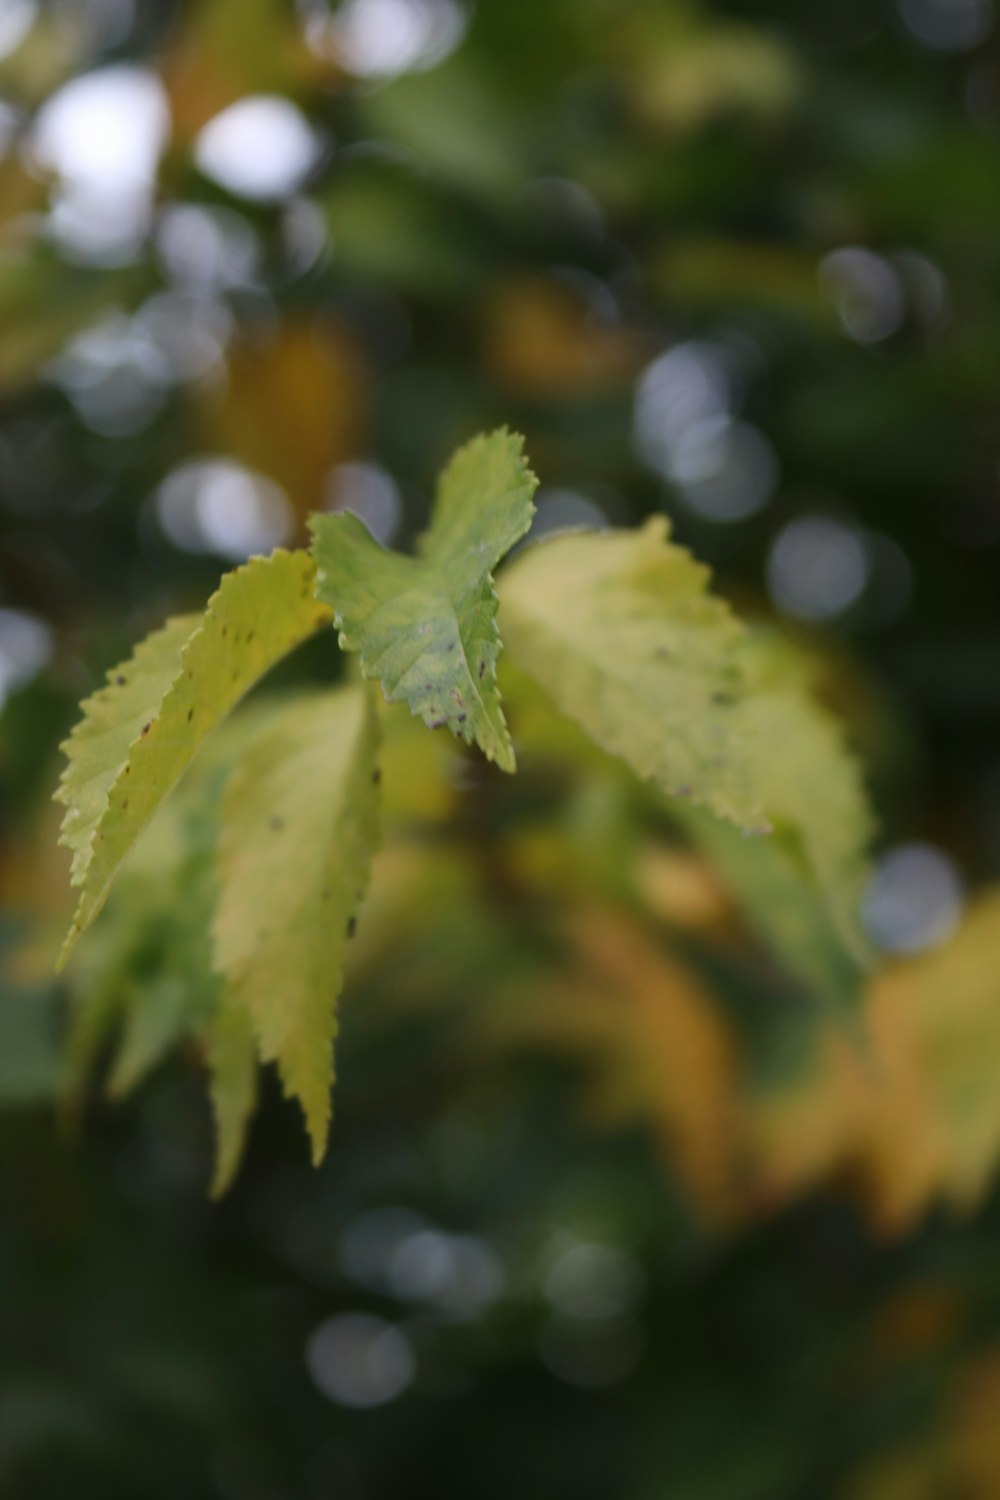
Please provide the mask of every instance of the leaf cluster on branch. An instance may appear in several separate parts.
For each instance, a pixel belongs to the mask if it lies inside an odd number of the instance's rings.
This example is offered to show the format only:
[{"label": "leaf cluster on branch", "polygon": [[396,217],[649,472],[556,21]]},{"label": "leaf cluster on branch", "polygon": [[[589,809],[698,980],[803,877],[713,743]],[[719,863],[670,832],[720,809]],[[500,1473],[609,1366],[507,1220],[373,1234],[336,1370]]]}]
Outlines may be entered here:
[{"label": "leaf cluster on branch", "polygon": [[[105,1039],[121,1029],[110,1084],[119,1093],[132,1086],[177,1042],[194,1039],[208,1066],[219,1134],[215,1191],[225,1189],[238,1167],[261,1064],[275,1064],[285,1092],[302,1106],[315,1162],[324,1154],[329,1128],[336,1012],[345,961],[379,842],[380,726],[386,716],[365,681],[258,699],[226,725],[221,722],[268,670],[310,636],[332,624],[365,679],[432,729],[445,728],[505,772],[516,770],[515,745],[501,703],[500,652],[508,651],[512,692],[530,745],[533,697],[552,723],[574,722],[588,742],[665,800],[789,972],[835,1012],[850,1006],[868,961],[855,921],[871,823],[858,769],[788,645],[746,629],[709,587],[708,571],[672,541],[663,518],[634,531],[569,532],[524,546],[494,581],[496,566],[531,529],[535,484],[519,438],[504,430],[476,438],[456,454],[441,477],[430,525],[412,557],[385,550],[351,514],[314,515],[310,552],[276,552],[227,574],[202,617],[175,619],[147,638],[91,699],[65,747],[68,761],[58,793],[79,901],[61,961],[98,916],[123,861],[150,822],[154,825],[126,866],[120,905],[93,934],[67,1052],[72,1090],[77,1094]],[[406,763],[386,768],[404,778],[420,772],[410,744]]]}]

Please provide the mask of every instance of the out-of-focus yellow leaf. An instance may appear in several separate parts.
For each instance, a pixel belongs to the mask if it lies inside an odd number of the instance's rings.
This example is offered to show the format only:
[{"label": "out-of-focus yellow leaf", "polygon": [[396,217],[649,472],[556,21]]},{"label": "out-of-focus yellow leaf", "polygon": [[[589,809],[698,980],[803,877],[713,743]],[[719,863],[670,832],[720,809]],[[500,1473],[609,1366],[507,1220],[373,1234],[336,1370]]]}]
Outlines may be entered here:
[{"label": "out-of-focus yellow leaf", "polygon": [[281,484],[301,518],[323,505],[325,479],[331,467],[356,454],[362,445],[367,413],[368,373],[358,343],[336,325],[289,319],[257,339],[248,335],[230,347],[227,382],[202,408],[206,437],[212,446],[230,454]]},{"label": "out-of-focus yellow leaf", "polygon": [[[971,1209],[987,1190],[1000,1154],[1000,894],[992,893],[976,902],[953,940],[934,952],[894,969],[876,983],[872,996],[873,1023],[883,1056],[888,1050],[890,1027],[898,1063],[892,1080],[896,1085],[893,1097],[881,1090],[870,1155],[877,1182],[890,1183],[914,1151],[914,1135],[922,1110],[914,1105],[915,1082],[919,1084],[930,1121],[923,1133],[940,1158],[935,1188],[957,1209]],[[911,1084],[903,1098],[901,1083]]]},{"label": "out-of-focus yellow leaf", "polygon": [[637,861],[636,878],[639,890],[650,911],[674,927],[695,930],[716,928],[732,918],[732,903],[710,866],[692,853],[650,843],[643,848]]},{"label": "out-of-focus yellow leaf", "polygon": [[783,117],[798,98],[802,81],[796,56],[777,34],[735,22],[728,24],[717,18],[708,25],[680,6],[637,12],[631,25],[623,29],[620,51],[627,56],[633,88],[633,105],[642,123],[674,131],[698,129],[719,116],[740,115],[766,122]]},{"label": "out-of-focus yellow leaf", "polygon": [[938,1197],[960,1210],[972,1209],[988,1186],[1000,1156],[1000,1092],[996,1083],[1000,1060],[1000,896],[992,892],[974,906],[955,938],[937,951],[892,968],[871,984],[865,1009],[866,1047],[831,1029],[825,1036],[810,1067],[774,1088],[762,1087],[753,1097],[750,1113],[750,1150],[762,1195],[782,1200],[840,1170],[858,1181],[874,1223],[888,1233],[910,1228]]},{"label": "out-of-focus yellow leaf", "polygon": [[577,911],[566,925],[567,961],[535,988],[506,996],[493,1025],[497,1028],[491,1040],[552,1045],[583,1056],[592,1066],[590,1102],[599,1119],[620,1124],[646,1120],[662,1143],[677,1174],[703,1214],[713,1222],[729,1220],[735,1200],[732,1178],[739,1109],[737,1046],[703,985],[689,967],[652,939],[637,922],[609,908],[589,908]]},{"label": "out-of-focus yellow leaf", "polygon": [[495,288],[485,304],[483,361],[491,376],[505,389],[529,396],[578,396],[619,388],[631,378],[642,359],[641,342],[624,328],[602,321],[575,290],[551,278],[525,276],[509,279]]},{"label": "out-of-focus yellow leaf", "polygon": [[[754,1064],[720,997],[633,918],[576,901],[569,916],[552,901],[549,921],[569,931],[567,953],[560,965],[513,994],[505,992],[490,1025],[493,1040],[554,1047],[589,1058],[592,1098],[604,1120],[644,1120],[663,1143],[666,1158],[699,1209],[714,1223],[769,1214],[802,1194],[834,1179],[860,1192],[875,1227],[888,1235],[908,1230],[938,1198],[960,1209],[971,1208],[986,1189],[1000,1153],[1000,1005],[997,992],[1000,894],[980,901],[955,939],[938,952],[896,967],[870,986],[860,1035],[840,1025],[812,1026],[797,1013],[781,1066]],[[539,892],[552,880],[550,862],[519,863],[517,874],[539,876]]]}]

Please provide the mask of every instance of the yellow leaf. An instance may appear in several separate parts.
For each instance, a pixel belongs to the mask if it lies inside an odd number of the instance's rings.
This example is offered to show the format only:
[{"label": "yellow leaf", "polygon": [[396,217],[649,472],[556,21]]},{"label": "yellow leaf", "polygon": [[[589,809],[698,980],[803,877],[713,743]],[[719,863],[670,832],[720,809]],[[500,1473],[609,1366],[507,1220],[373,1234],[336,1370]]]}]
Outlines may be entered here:
[{"label": "yellow leaf", "polygon": [[301,519],[324,504],[326,480],[331,467],[355,455],[363,447],[367,407],[368,374],[358,342],[334,324],[292,318],[260,338],[244,337],[229,348],[227,381],[202,407],[206,436],[213,448],[222,450],[281,484]]},{"label": "yellow leaf", "polygon": [[377,833],[376,756],[378,729],[369,691],[359,687],[312,694],[289,702],[253,742],[228,781],[222,800],[217,867],[219,895],[214,927],[215,967],[227,982],[228,1002],[249,1017],[262,1061],[276,1062],[286,1093],[301,1101],[316,1163],[324,1153],[330,1117],[336,1001],[341,985],[346,947],[368,879]]}]

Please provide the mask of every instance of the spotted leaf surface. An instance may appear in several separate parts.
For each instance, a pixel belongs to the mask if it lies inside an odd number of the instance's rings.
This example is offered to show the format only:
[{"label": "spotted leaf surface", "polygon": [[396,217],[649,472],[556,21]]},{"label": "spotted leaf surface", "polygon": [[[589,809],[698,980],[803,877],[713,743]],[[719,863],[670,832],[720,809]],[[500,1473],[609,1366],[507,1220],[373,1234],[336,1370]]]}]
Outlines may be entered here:
[{"label": "spotted leaf surface", "polygon": [[317,596],[333,609],[342,647],[359,653],[364,676],[379,681],[388,700],[401,700],[431,728],[444,726],[509,772],[515,769],[514,751],[503,715],[495,667],[501,647],[492,570],[514,543],[529,529],[534,512],[532,498],[537,482],[524,461],[522,440],[504,430],[476,438],[457,453],[440,479],[431,526],[418,545],[418,556],[410,557],[384,550],[352,514],[318,516],[312,522],[318,577]]},{"label": "spotted leaf surface", "polygon": [[583,726],[594,741],[672,796],[688,798],[747,830],[768,830],[748,754],[741,708],[745,679],[739,656],[743,630],[726,605],[708,591],[708,570],[670,541],[666,520],[656,517],[636,532],[569,533],[547,540],[525,552],[503,576],[500,622],[514,662],[535,678],[562,711]]},{"label": "spotted leaf surface", "polygon": [[81,889],[77,910],[63,949],[61,963],[101,909],[118,866],[185,769],[206,736],[273,664],[331,618],[313,596],[314,567],[307,554],[278,551],[268,558],[257,558],[226,576],[202,615],[173,620],[142,643],[129,661],[110,672],[106,686],[83,704],[83,716],[64,746],[68,761],[56,797],[66,805],[61,841],[73,851],[71,881]]}]

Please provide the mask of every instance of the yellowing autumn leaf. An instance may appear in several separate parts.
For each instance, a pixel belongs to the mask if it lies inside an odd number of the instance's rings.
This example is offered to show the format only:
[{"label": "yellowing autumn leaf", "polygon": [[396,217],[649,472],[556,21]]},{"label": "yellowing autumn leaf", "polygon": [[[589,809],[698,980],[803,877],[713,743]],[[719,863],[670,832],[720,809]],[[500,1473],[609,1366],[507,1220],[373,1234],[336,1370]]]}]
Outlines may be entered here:
[{"label": "yellowing autumn leaf", "polygon": [[[215,966],[226,982],[227,1000],[249,1018],[262,1062],[276,1062],[286,1093],[301,1102],[317,1163],[324,1153],[331,1110],[335,1002],[341,986],[346,947],[368,879],[377,833],[377,722],[367,689],[357,688],[308,695],[285,706],[251,744],[228,781],[222,801],[217,866],[219,893],[214,928]],[[229,1069],[216,1064],[219,1118],[228,1126],[231,1096],[246,1093],[246,1084],[229,1085]],[[227,1061],[235,1044],[230,1024],[218,1042]],[[222,1180],[228,1175],[229,1148],[223,1151]]]},{"label": "yellowing autumn leaf", "polygon": [[670,796],[689,797],[744,829],[767,828],[744,745],[739,700],[744,681],[737,654],[743,631],[725,604],[708,591],[708,570],[670,541],[666,519],[655,517],[636,532],[568,533],[528,548],[503,575],[501,586],[501,629],[515,663],[536,678],[561,710],[583,726],[600,747],[626,761],[641,778],[651,780]]},{"label": "yellowing autumn leaf", "polygon": [[313,598],[314,566],[306,553],[277,552],[268,558],[257,558],[226,576],[201,617],[191,616],[173,621],[142,643],[130,659],[109,673],[107,685],[83,704],[83,716],[64,745],[68,763],[55,797],[66,805],[61,841],[73,852],[71,880],[82,892],[60,961],[64,964],[76,940],[100,912],[118,866],[189,763],[206,736],[270,667],[331,618],[327,610]]}]

